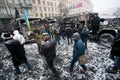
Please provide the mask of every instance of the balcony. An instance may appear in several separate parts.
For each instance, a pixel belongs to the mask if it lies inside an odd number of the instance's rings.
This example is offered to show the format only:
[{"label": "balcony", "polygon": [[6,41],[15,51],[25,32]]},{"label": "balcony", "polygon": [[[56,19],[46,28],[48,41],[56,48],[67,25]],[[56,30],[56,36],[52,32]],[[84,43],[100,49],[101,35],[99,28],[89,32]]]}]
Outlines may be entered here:
[{"label": "balcony", "polygon": [[12,16],[11,14],[11,16],[6,14],[0,14],[0,18],[11,18]]},{"label": "balcony", "polygon": [[24,3],[19,5],[22,7],[27,8],[32,8],[32,3]]}]

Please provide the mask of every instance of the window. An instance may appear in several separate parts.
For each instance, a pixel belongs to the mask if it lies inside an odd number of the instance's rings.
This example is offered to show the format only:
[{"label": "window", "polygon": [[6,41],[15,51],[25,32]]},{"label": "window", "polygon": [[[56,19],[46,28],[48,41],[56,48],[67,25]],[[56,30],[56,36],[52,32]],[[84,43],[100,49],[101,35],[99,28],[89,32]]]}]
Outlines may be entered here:
[{"label": "window", "polygon": [[21,0],[21,5],[24,6],[25,4],[24,0]]},{"label": "window", "polygon": [[28,14],[31,15],[32,15],[32,13],[31,9],[28,9]]},{"label": "window", "polygon": [[[5,16],[7,15],[6,9],[4,8],[0,8],[0,15]],[[15,13],[14,12],[14,14],[15,14]]]},{"label": "window", "polygon": [[37,7],[32,8],[35,10],[33,11],[37,11]]},{"label": "window", "polygon": [[40,1],[40,0],[38,0],[38,4],[42,3]]},{"label": "window", "polygon": [[12,15],[15,15],[15,9],[14,8],[10,8],[10,11]]},{"label": "window", "polygon": [[39,10],[40,8],[40,12],[42,12],[42,8],[40,6]]},{"label": "window", "polygon": [[53,6],[53,3],[51,1],[51,6]]},{"label": "window", "polygon": [[47,17],[47,14],[45,12],[45,17]]},{"label": "window", "polygon": [[19,0],[14,0],[15,4],[19,4]]},{"label": "window", "polygon": [[56,6],[56,2],[54,5]]},{"label": "window", "polygon": [[51,17],[51,14],[49,14],[49,17]]},{"label": "window", "polygon": [[48,7],[49,6],[49,2],[47,2]]},{"label": "window", "polygon": [[38,17],[38,13],[35,13],[36,17]]},{"label": "window", "polygon": [[45,5],[45,1],[43,1],[43,5]]},{"label": "window", "polygon": [[3,4],[4,1],[2,0],[0,0],[0,4]]},{"label": "window", "polygon": [[8,3],[13,3],[13,0],[7,0]]},{"label": "window", "polygon": [[52,14],[52,17],[54,17],[54,14]]},{"label": "window", "polygon": [[32,0],[30,0],[30,4],[32,4]]},{"label": "window", "polygon": [[33,4],[35,4],[35,0],[32,0]]},{"label": "window", "polygon": [[49,13],[50,12],[50,8],[48,8]]},{"label": "window", "polygon": [[44,7],[44,11],[46,11],[46,7]]},{"label": "window", "polygon": [[52,7],[52,13],[54,11]]},{"label": "window", "polygon": [[43,14],[41,12],[40,16],[43,17]]},{"label": "window", "polygon": [[30,3],[30,1],[29,0],[25,0],[25,4],[29,5]]}]

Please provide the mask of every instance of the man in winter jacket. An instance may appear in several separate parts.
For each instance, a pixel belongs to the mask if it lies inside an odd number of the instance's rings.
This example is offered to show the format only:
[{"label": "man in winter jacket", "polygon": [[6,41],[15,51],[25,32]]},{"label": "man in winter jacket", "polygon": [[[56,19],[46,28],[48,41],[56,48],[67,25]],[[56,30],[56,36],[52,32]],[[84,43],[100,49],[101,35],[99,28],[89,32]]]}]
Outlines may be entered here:
[{"label": "man in winter jacket", "polygon": [[54,32],[55,39],[57,44],[60,45],[60,34],[58,29],[55,29]]},{"label": "man in winter jacket", "polygon": [[[84,54],[85,47],[84,44],[80,38],[79,33],[74,33],[73,35],[73,39],[75,43],[74,44],[73,54],[73,58],[70,66],[70,72],[74,71],[73,70],[74,65],[78,59],[78,57]],[[85,73],[85,72],[87,69],[85,65],[83,64],[80,66],[84,69],[82,70],[80,71],[84,73]]]},{"label": "man in winter jacket", "polygon": [[69,44],[67,45],[72,44],[72,38],[73,32],[71,27],[68,27],[68,29],[67,27],[65,31],[68,43]]},{"label": "man in winter jacket", "polygon": [[8,33],[4,33],[3,38],[5,42],[6,47],[7,47],[12,57],[13,64],[15,68],[16,74],[20,74],[21,72],[19,68],[19,64],[20,66],[23,62],[24,63],[27,65],[28,69],[32,69],[32,68],[31,64],[27,61],[27,59],[25,55],[25,50],[24,49],[18,40],[14,40],[10,34]]},{"label": "man in winter jacket", "polygon": [[85,45],[85,49],[87,49],[87,41],[89,37],[89,31],[86,26],[84,27],[83,28],[80,33],[81,38]]},{"label": "man in winter jacket", "polygon": [[91,21],[91,26],[93,38],[96,38],[97,32],[99,30],[100,26],[100,18],[96,15],[98,14],[95,14],[93,19]]},{"label": "man in winter jacket", "polygon": [[59,77],[58,73],[53,64],[53,62],[56,56],[56,41],[55,40],[51,40],[50,37],[51,36],[47,33],[43,33],[43,42],[41,44],[41,54],[43,54],[46,59],[46,61],[49,67],[52,71],[54,73],[55,77]]},{"label": "man in winter jacket", "polygon": [[120,29],[119,29],[117,34],[112,44],[112,50],[111,48],[110,58],[114,60],[114,66],[111,70],[107,70],[108,73],[115,73],[113,74],[117,73],[120,68]]}]

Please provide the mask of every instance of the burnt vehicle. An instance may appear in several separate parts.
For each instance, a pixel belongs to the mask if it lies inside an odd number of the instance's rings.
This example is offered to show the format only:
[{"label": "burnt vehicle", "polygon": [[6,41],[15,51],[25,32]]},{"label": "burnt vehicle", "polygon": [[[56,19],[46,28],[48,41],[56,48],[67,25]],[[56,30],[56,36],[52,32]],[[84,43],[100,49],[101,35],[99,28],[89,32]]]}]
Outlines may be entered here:
[{"label": "burnt vehicle", "polygon": [[[120,29],[120,25],[118,24],[120,24],[120,20],[116,19],[118,20],[117,23],[115,18],[113,22],[113,19],[104,19],[101,23],[100,28],[97,34],[97,39],[99,43],[107,46],[108,47],[110,47],[113,40],[117,33],[117,30]],[[112,21],[112,22],[111,23],[111,21]]]}]

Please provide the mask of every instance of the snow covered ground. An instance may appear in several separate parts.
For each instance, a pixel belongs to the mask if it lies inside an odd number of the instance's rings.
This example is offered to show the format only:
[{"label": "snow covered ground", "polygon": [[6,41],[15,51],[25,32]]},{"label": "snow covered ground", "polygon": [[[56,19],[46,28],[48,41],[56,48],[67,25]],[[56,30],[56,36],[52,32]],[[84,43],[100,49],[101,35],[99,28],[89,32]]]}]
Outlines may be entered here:
[{"label": "snow covered ground", "polygon": [[[86,53],[89,59],[89,63],[86,64],[88,70],[86,74],[81,74],[80,71],[81,67],[80,67],[77,62],[74,67],[74,72],[70,75],[68,70],[69,70],[70,63],[72,58],[72,55],[73,45],[68,45],[67,42],[62,40],[61,45],[58,45],[57,48],[57,56],[54,62],[55,67],[56,67],[58,72],[59,72],[61,79],[62,80],[117,80],[116,77],[117,79],[120,75],[119,71],[117,74],[112,74],[106,73],[105,69],[109,66],[111,66],[113,65],[113,61],[108,58],[109,56],[110,48],[107,48],[92,41],[88,41],[88,48],[86,51]],[[11,61],[11,57],[10,57],[9,53],[4,46],[4,44],[0,44],[0,80],[55,80],[54,76],[51,72],[49,68],[48,68],[45,60],[43,56],[39,55],[37,50],[37,46],[34,42],[33,44],[28,44],[24,46],[26,51],[26,55],[28,59],[33,66],[33,70],[29,71],[24,63],[20,67],[22,73],[20,74],[22,75],[14,75],[14,69],[13,65]]]}]

